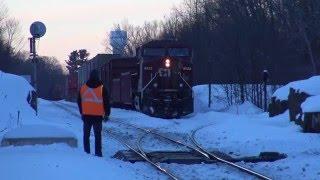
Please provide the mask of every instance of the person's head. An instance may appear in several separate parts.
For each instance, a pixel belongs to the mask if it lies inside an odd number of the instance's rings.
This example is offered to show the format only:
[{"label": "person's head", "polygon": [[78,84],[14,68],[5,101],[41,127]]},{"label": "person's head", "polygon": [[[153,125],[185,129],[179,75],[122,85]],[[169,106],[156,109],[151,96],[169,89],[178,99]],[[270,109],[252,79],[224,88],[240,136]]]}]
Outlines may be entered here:
[{"label": "person's head", "polygon": [[92,70],[90,74],[90,75],[89,79],[91,80],[98,81],[100,80],[99,73],[97,70]]}]

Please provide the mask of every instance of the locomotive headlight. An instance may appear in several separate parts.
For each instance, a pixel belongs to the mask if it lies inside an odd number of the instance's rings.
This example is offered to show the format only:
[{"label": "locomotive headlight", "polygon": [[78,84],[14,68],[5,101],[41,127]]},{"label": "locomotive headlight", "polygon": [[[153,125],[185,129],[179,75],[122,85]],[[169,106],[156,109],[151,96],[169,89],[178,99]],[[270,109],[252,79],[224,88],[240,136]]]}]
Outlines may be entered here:
[{"label": "locomotive headlight", "polygon": [[165,67],[168,68],[171,66],[171,62],[170,59],[166,59],[165,62]]}]

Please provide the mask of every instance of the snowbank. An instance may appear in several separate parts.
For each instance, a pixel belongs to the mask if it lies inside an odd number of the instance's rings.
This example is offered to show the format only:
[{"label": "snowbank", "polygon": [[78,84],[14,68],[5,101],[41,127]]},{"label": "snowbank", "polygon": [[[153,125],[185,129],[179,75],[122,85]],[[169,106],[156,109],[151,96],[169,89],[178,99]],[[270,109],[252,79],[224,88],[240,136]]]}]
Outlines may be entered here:
[{"label": "snowbank", "polygon": [[309,78],[309,79],[297,81],[292,82],[283,87],[282,87],[275,91],[275,92],[273,95],[273,96],[282,101],[283,100],[287,100],[289,93],[290,88],[293,88],[302,92],[304,92],[310,95],[320,95],[320,76],[316,76]]},{"label": "snowbank", "polygon": [[38,124],[40,125],[25,125],[21,127],[12,130],[5,134],[1,142],[1,146],[15,146],[38,145],[48,145],[58,143],[62,143],[67,144],[72,147],[77,147],[78,145],[78,141],[76,136],[72,133],[66,129],[57,127],[54,125],[42,125]]},{"label": "snowbank", "polygon": [[[22,77],[16,75],[5,73],[0,70],[0,112],[1,116],[0,123],[0,131],[5,128],[9,129],[16,126],[19,120],[22,123],[31,123],[36,121],[36,117],[34,111],[30,106],[27,101],[28,93],[33,90],[32,86]],[[18,112],[20,112],[20,116],[18,119]]]},{"label": "snowbank", "polygon": [[209,92],[208,85],[201,85],[193,87],[194,95],[194,109],[196,113],[199,112],[204,113],[210,111],[216,111],[225,112],[233,114],[255,114],[262,113],[263,111],[250,102],[248,101],[242,104],[229,106],[227,102],[227,98],[223,88],[221,85],[212,85],[212,104],[210,109],[208,106],[208,96]]},{"label": "snowbank", "polygon": [[229,107],[226,111],[227,113],[236,114],[246,114],[248,115],[263,113],[263,110],[259,108],[252,103],[248,101],[247,101],[242,104],[238,105],[233,105]]},{"label": "snowbank", "polygon": [[69,137],[74,137],[75,135],[65,129],[61,128],[51,125],[42,125],[38,124],[40,125],[25,125],[21,127],[14,129],[4,135],[4,138],[23,138],[21,137],[28,138],[39,138],[50,137],[54,138]]},{"label": "snowbank", "polygon": [[91,180],[112,179],[133,179],[130,177],[135,177],[133,171],[124,164],[120,165],[111,160],[107,161],[103,158],[99,158],[83,153],[82,150],[77,149],[73,149],[65,145],[59,144],[48,146],[32,146],[0,148],[0,179],[9,180],[31,179],[34,180],[56,180],[60,179],[73,180],[86,180],[93,179]]},{"label": "snowbank", "polygon": [[209,92],[208,85],[199,85],[194,87],[193,86],[194,96],[194,111],[197,112],[206,112],[210,110],[219,110],[226,109],[228,105],[227,104],[226,100],[226,96],[222,87],[220,86],[222,85],[212,85],[212,103],[211,108],[208,108],[208,96]]},{"label": "snowbank", "polygon": [[302,112],[320,112],[320,95],[316,95],[318,96],[314,96],[307,98],[305,102],[303,104],[302,102],[301,109],[302,107]]}]

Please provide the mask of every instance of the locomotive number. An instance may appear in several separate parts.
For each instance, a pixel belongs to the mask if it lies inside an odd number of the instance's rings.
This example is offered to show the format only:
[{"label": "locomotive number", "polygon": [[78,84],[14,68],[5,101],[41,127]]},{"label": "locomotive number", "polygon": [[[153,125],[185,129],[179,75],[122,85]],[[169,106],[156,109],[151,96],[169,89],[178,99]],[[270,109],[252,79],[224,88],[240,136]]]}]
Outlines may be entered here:
[{"label": "locomotive number", "polygon": [[160,68],[159,71],[159,76],[162,77],[171,77],[171,70],[170,69],[166,69]]},{"label": "locomotive number", "polygon": [[191,67],[183,67],[183,70],[186,71],[191,71],[192,70]]},{"label": "locomotive number", "polygon": [[148,71],[152,70],[152,67],[146,67],[148,66],[144,67],[144,70],[150,70]]}]

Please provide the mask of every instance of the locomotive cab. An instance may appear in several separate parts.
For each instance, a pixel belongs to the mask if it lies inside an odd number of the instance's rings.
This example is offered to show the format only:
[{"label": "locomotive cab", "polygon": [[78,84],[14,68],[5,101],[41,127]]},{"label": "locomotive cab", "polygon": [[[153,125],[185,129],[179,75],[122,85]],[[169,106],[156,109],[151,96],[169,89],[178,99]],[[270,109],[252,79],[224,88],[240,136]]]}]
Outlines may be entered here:
[{"label": "locomotive cab", "polygon": [[139,75],[138,91],[135,96],[134,101],[136,109],[140,110],[147,114],[154,116],[168,118],[174,118],[186,115],[193,112],[192,72],[192,49],[185,45],[176,41],[166,40],[159,41],[152,41],[139,48],[137,53],[139,64]]}]

